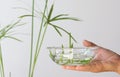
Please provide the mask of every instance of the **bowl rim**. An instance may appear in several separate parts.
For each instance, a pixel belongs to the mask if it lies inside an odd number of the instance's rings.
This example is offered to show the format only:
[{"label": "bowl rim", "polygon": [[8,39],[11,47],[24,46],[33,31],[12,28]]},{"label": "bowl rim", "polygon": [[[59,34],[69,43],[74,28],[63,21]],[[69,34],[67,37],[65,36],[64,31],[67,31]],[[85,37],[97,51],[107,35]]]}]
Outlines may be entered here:
[{"label": "bowl rim", "polygon": [[94,49],[92,50],[99,48],[95,46],[96,47],[72,47],[74,48],[66,47],[61,48],[63,47],[47,47],[47,49]]}]

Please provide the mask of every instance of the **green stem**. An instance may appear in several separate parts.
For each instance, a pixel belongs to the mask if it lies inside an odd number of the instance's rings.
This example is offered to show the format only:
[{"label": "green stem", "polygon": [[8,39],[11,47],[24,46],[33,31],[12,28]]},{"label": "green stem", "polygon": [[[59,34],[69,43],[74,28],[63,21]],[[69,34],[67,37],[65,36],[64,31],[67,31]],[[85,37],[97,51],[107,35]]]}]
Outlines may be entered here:
[{"label": "green stem", "polygon": [[69,47],[70,49],[72,44],[71,43],[71,33],[69,33]]},{"label": "green stem", "polygon": [[[38,37],[36,46],[36,50],[35,51],[39,50],[38,49],[40,40],[42,29],[44,25],[43,26],[44,21],[44,17],[46,16],[42,15],[42,20],[40,25]],[[46,0],[46,4],[45,5],[43,14],[47,13],[46,12],[48,0]],[[37,54],[36,52],[34,56],[38,55]]]},{"label": "green stem", "polygon": [[0,45],[0,63],[1,73],[1,77],[5,77],[4,71],[4,67],[2,55],[1,43]]},{"label": "green stem", "polygon": [[37,53],[36,57],[38,57],[40,51],[43,43],[46,32],[48,25],[47,23],[45,26],[45,29],[42,37],[42,39],[40,43],[40,45],[38,49],[38,53]]},{"label": "green stem", "polygon": [[11,72],[9,72],[9,77],[11,77]]},{"label": "green stem", "polygon": [[35,49],[34,59],[32,63],[31,68],[30,76],[33,77],[35,67],[36,63],[36,61],[37,61],[35,57],[36,57],[38,50],[38,49],[40,45],[39,41],[40,42],[41,35],[43,28],[43,27],[45,24],[43,26],[45,16],[44,16],[46,12],[48,0],[46,0],[45,3],[44,12],[43,13],[44,15],[42,17],[41,24],[40,25],[38,37],[36,45],[36,51]]},{"label": "green stem", "polygon": [[35,0],[32,0],[32,19],[31,32],[31,46],[30,59],[29,72],[29,76],[27,77],[32,77],[30,76],[31,72],[32,61],[33,53],[33,43],[34,39],[33,41],[34,37],[33,39],[34,35],[34,10]]},{"label": "green stem", "polygon": [[45,27],[44,32],[43,32],[41,41],[39,42],[40,44],[38,45],[40,45],[37,51],[36,52],[36,56],[34,56],[34,60],[32,68],[31,77],[33,77],[36,64],[36,63],[38,59],[39,54],[43,43],[46,32],[48,26],[47,25],[46,23]]},{"label": "green stem", "polygon": [[1,62],[0,64],[0,76],[2,77],[2,73],[1,66]]}]

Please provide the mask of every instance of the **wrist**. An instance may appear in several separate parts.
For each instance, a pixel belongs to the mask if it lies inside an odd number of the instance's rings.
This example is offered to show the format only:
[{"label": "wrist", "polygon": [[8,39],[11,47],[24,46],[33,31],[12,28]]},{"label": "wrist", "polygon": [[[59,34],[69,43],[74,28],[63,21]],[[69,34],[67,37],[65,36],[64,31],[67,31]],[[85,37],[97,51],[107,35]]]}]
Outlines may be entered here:
[{"label": "wrist", "polygon": [[119,57],[117,69],[117,73],[120,74],[120,54]]}]

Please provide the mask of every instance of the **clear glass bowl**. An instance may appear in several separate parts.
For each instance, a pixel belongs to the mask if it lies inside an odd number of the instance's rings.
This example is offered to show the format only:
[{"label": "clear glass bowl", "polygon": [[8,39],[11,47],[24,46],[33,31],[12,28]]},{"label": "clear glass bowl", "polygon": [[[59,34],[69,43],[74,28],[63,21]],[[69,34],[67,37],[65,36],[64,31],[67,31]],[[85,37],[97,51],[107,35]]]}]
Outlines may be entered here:
[{"label": "clear glass bowl", "polygon": [[94,47],[89,47],[88,49],[88,47],[74,48],[69,48],[65,47],[67,48],[55,47],[48,47],[49,53],[50,58],[56,63],[60,65],[70,65],[74,66],[77,65],[83,65],[88,64],[92,61],[95,56],[95,52],[94,51],[98,48]]}]

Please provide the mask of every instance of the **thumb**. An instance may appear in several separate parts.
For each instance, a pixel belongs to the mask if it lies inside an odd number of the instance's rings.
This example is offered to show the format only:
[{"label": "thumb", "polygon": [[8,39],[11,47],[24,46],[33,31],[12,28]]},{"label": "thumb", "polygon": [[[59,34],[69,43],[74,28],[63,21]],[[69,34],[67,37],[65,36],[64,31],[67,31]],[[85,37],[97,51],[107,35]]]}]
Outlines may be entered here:
[{"label": "thumb", "polygon": [[92,47],[97,46],[97,45],[87,40],[84,40],[83,43],[84,46],[88,47]]}]

